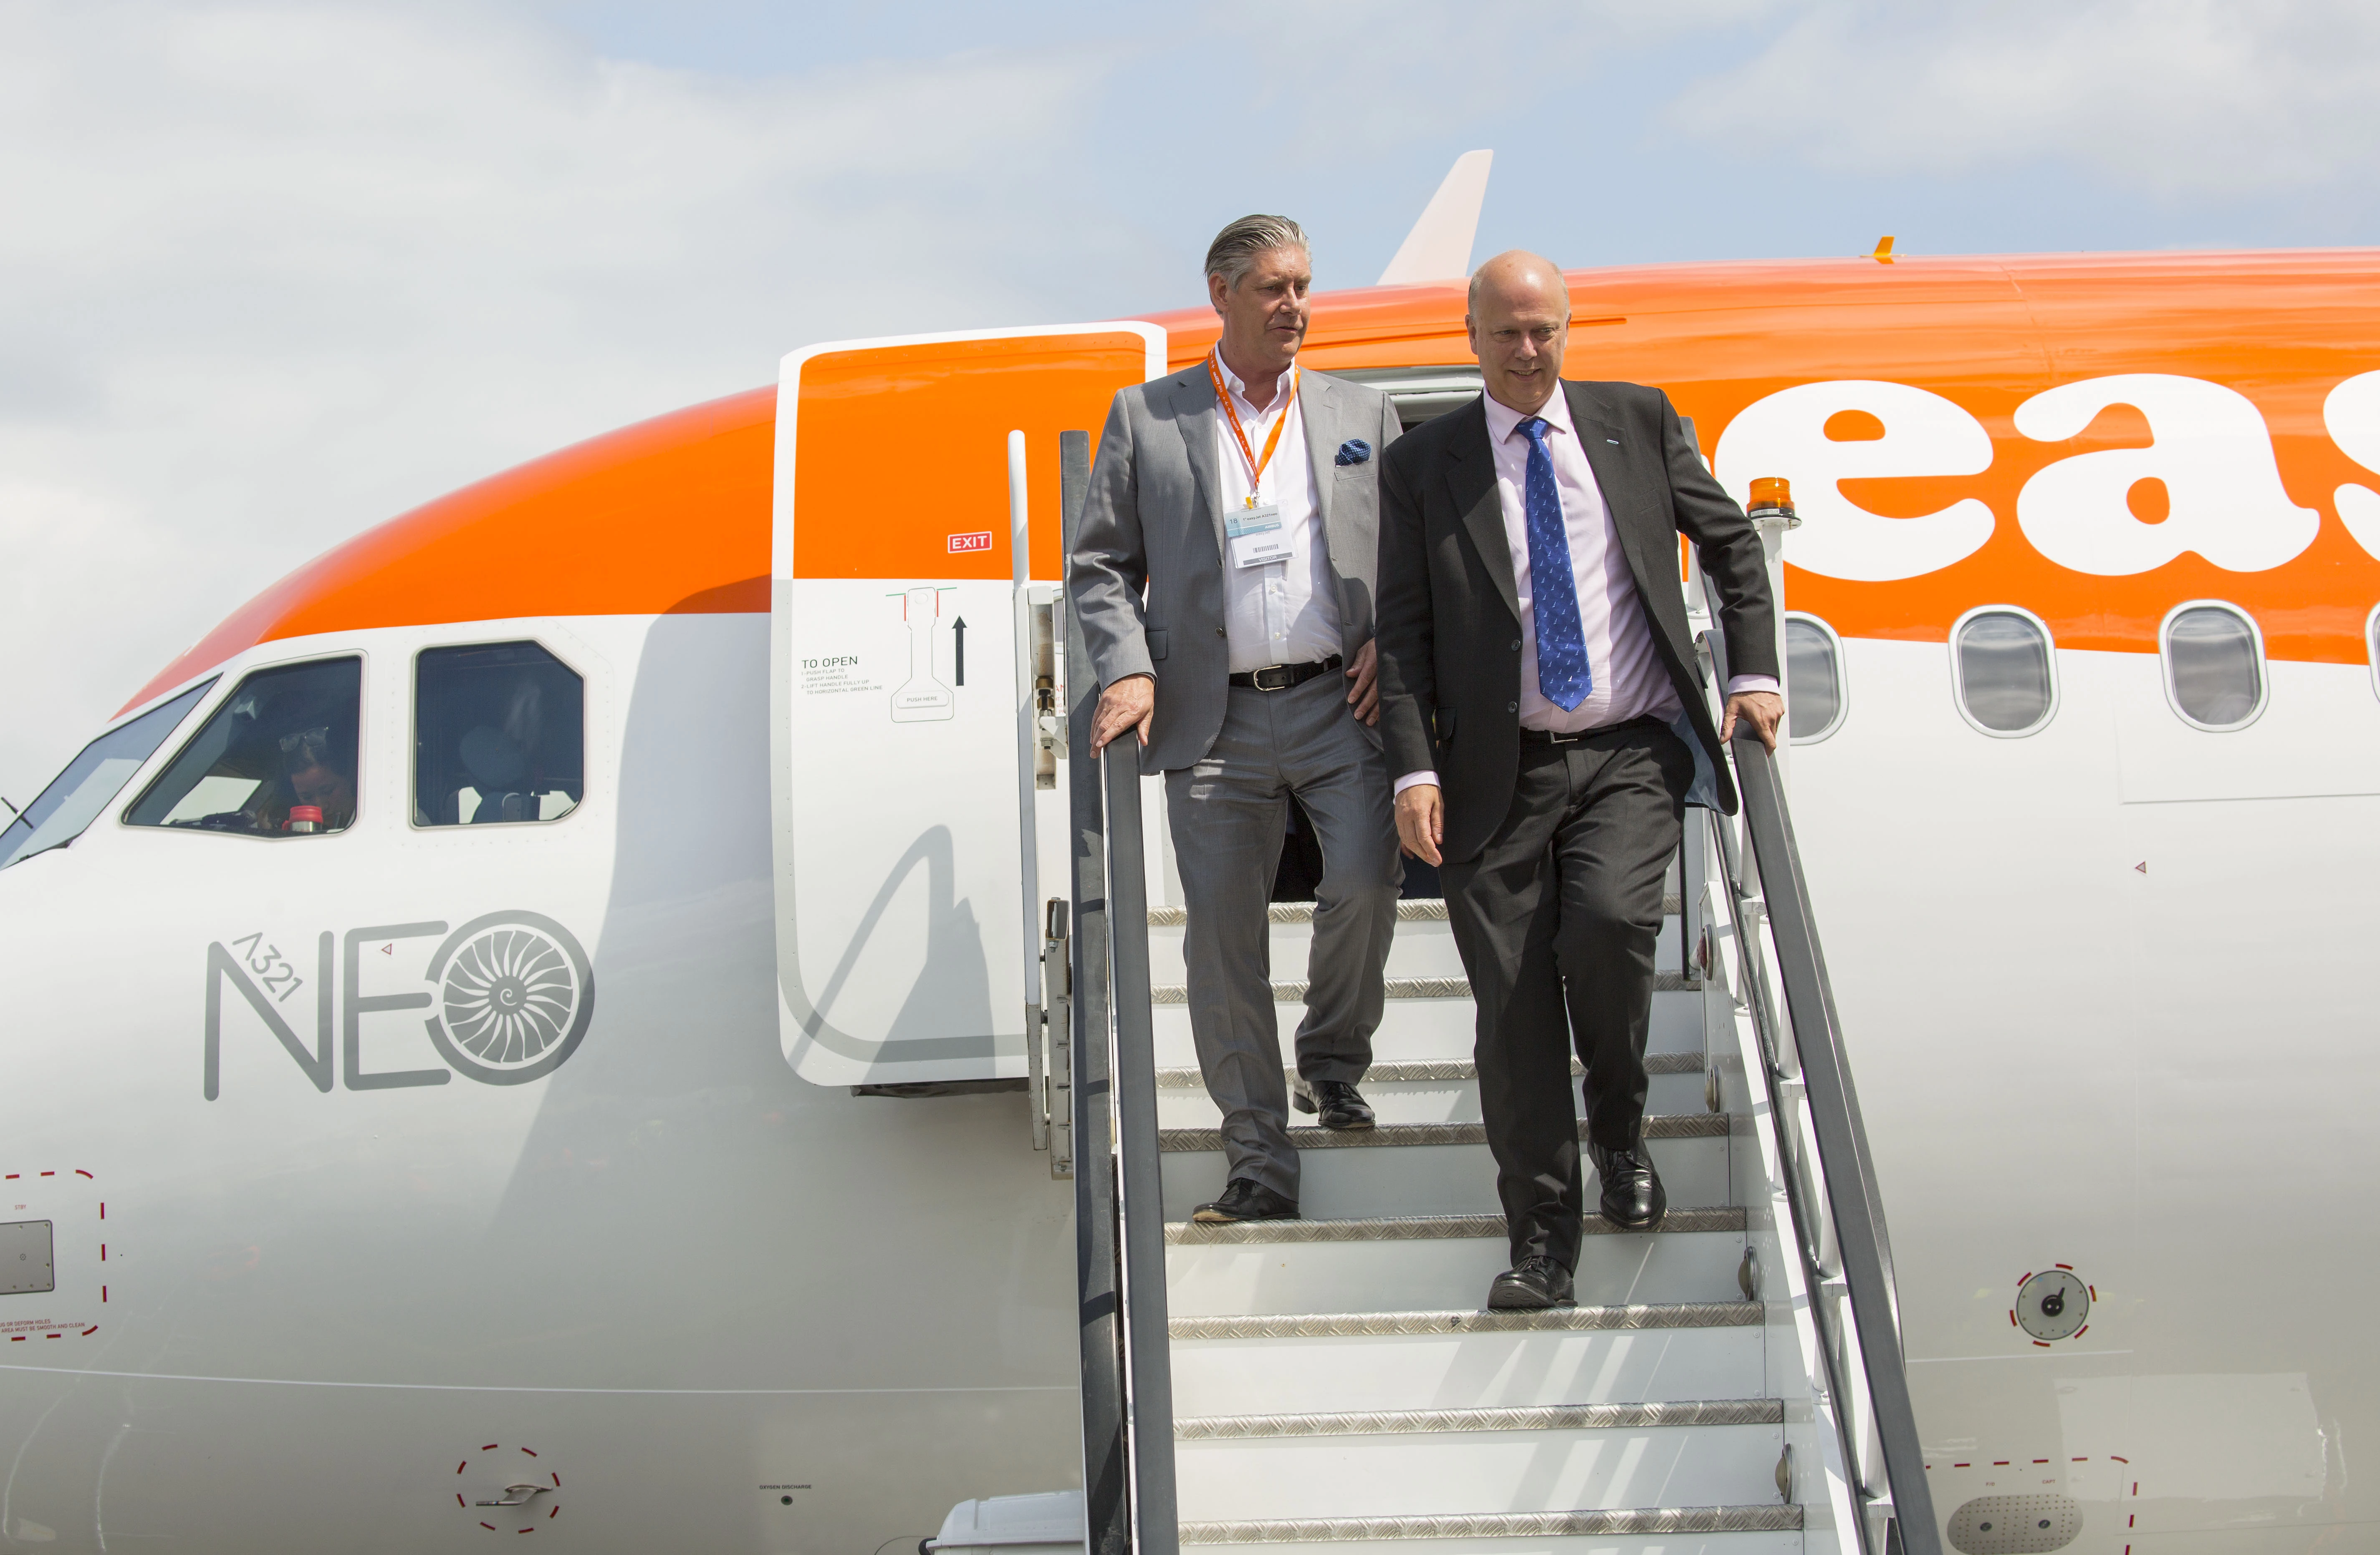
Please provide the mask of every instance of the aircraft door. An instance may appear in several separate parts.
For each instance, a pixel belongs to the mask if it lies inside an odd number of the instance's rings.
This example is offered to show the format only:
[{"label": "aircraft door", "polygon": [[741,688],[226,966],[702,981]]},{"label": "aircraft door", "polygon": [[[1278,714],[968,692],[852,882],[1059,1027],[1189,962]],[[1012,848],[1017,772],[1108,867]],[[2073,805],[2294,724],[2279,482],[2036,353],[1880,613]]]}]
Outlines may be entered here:
[{"label": "aircraft door", "polygon": [[1151,324],[1124,322],[825,345],[792,354],[783,362],[776,442],[771,685],[774,893],[782,1050],[798,1074],[819,1085],[875,1085],[1024,1077],[1027,1007],[1039,1005],[1038,895],[1064,893],[1064,788],[1037,784],[1036,679],[1063,626],[1051,608],[1063,573],[1059,528],[1058,432],[1101,428],[1115,392],[1164,372],[1165,334]]}]

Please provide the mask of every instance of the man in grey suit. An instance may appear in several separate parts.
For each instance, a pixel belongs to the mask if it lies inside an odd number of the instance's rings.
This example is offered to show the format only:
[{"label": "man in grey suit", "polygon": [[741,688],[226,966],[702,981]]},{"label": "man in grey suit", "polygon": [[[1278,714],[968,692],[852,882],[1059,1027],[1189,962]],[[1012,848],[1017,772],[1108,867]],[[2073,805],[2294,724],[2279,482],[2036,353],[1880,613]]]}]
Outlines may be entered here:
[{"label": "man in grey suit", "polygon": [[1092,748],[1135,730],[1144,774],[1165,773],[1169,816],[1185,896],[1189,1014],[1203,1077],[1221,1113],[1228,1184],[1194,1219],[1208,1222],[1296,1217],[1300,1174],[1271,991],[1268,905],[1293,794],[1320,844],[1305,1013],[1296,1034],[1296,1105],[1330,1129],[1371,1128],[1375,1117],[1358,1092],[1383,1004],[1383,971],[1402,877],[1379,735],[1373,622],[1378,456],[1401,431],[1395,408],[1380,392],[1296,367],[1308,317],[1309,247],[1294,221],[1258,214],[1231,224],[1209,247],[1205,273],[1223,329],[1215,351],[1188,371],[1118,394],[1103,432],[1068,571],[1071,598],[1102,687]]}]

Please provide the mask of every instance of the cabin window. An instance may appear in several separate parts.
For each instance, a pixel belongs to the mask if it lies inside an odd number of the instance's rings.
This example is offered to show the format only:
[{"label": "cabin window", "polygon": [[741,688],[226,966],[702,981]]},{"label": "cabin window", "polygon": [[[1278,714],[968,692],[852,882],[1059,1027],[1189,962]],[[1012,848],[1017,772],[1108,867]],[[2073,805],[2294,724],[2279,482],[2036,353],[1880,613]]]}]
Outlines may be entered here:
[{"label": "cabin window", "polygon": [[1840,640],[1831,627],[1815,616],[1790,613],[1786,618],[1786,682],[1788,697],[1790,739],[1798,745],[1827,739],[1841,724],[1847,707]]},{"label": "cabin window", "polygon": [[0,869],[50,848],[67,845],[82,833],[178,725],[215,681],[212,679],[100,736],[86,747],[42,793],[0,832]]},{"label": "cabin window", "polygon": [[338,832],[351,827],[357,816],[361,660],[345,657],[262,669],[245,677],[124,817],[128,824],[275,837]]},{"label": "cabin window", "polygon": [[2367,616],[2365,631],[2368,661],[2372,673],[2375,696],[2380,698],[2380,606],[2376,606]]},{"label": "cabin window", "polygon": [[584,684],[581,676],[536,642],[516,641],[426,650],[417,659],[415,713],[415,825],[427,827],[552,821],[575,810],[584,794]]},{"label": "cabin window", "polygon": [[2260,634],[2252,619],[2232,605],[2204,601],[2179,607],[2167,617],[2161,635],[2166,683],[2171,705],[2185,721],[2201,729],[2222,731],[2241,728],[2253,721],[2263,709],[2266,688]]},{"label": "cabin window", "polygon": [[1960,711],[1977,729],[1998,737],[2031,735],[2047,723],[2056,707],[2056,686],[2053,645],[2046,626],[2029,613],[2009,606],[1987,606],[1968,613],[1954,626],[1951,637],[1954,693]]}]

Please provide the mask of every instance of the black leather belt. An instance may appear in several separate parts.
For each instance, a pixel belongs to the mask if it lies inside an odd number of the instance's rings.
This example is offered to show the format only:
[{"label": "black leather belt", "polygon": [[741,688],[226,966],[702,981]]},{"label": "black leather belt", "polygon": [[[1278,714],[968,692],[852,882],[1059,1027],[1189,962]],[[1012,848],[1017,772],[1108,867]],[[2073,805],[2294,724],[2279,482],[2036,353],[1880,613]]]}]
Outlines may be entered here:
[{"label": "black leather belt", "polygon": [[1595,736],[1612,734],[1633,727],[1644,726],[1668,728],[1667,721],[1648,714],[1617,723],[1605,725],[1591,729],[1563,733],[1524,727],[1520,728],[1519,735],[1524,742],[1545,746],[1564,746],[1584,741]]},{"label": "black leather belt", "polygon": [[1253,672],[1229,674],[1228,681],[1230,686],[1270,692],[1291,688],[1318,676],[1342,669],[1343,662],[1341,656],[1335,654],[1321,662],[1298,664],[1267,666]]}]

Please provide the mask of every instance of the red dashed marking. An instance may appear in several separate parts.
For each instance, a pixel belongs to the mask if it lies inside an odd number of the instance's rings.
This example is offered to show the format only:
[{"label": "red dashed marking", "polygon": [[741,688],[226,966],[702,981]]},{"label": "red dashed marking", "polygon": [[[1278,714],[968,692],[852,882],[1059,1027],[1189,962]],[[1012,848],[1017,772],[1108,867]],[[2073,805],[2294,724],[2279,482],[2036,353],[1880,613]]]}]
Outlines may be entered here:
[{"label": "red dashed marking", "polygon": [[549,1519],[558,1514],[558,1504],[549,1510]]},{"label": "red dashed marking", "polygon": [[468,1511],[468,1505],[463,1495],[458,1492],[456,1497],[458,1507],[465,1507]]},{"label": "red dashed marking", "polygon": [[2032,1272],[2028,1271],[2025,1275],[2022,1276],[2020,1280],[2020,1286],[2028,1282],[2032,1277]]},{"label": "red dashed marking", "polygon": [[64,1337],[63,1332],[51,1332],[44,1335],[45,1338],[54,1339]]},{"label": "red dashed marking", "polygon": [[2036,1347],[2040,1347],[2046,1348],[2051,1347],[2049,1342],[2044,1342],[2036,1340],[2032,1342]]},{"label": "red dashed marking", "polygon": [[484,1445],[481,1451],[486,1452],[496,1451],[500,1444],[492,1443]]},{"label": "red dashed marking", "polygon": [[2115,1455],[2111,1455],[2112,1461],[2128,1464],[2130,1460]]},{"label": "red dashed marking", "polygon": [[39,1173],[40,1176],[45,1178],[56,1176],[55,1171],[46,1171]]},{"label": "red dashed marking", "polygon": [[29,1336],[21,1335],[17,1335],[11,1336],[11,1342],[25,1342]]},{"label": "red dashed marking", "polygon": [[2071,1272],[2073,1269],[2073,1266],[2059,1263],[2053,1266],[2055,1268]]},{"label": "red dashed marking", "polygon": [[2083,1463],[2089,1461],[2086,1457],[2076,1457],[2070,1460],[2075,1463]]},{"label": "red dashed marking", "polygon": [[1958,1468],[1965,1468],[1972,1465],[1966,1463],[1954,1463],[1953,1467]]},{"label": "red dashed marking", "polygon": [[558,1488],[560,1484],[558,1473],[552,1473],[551,1476],[554,1486]]},{"label": "red dashed marking", "polygon": [[103,1304],[108,1300],[107,1292],[107,1287],[103,1283]]},{"label": "red dashed marking", "polygon": [[2009,1310],[2009,1316],[2011,1326],[2017,1326],[2018,1321],[2015,1310],[2012,1308]]},{"label": "red dashed marking", "polygon": [[2048,1464],[2049,1460],[2046,1459],[2033,1459],[2033,1463],[2037,1465]]},{"label": "red dashed marking", "polygon": [[2080,1338],[2083,1333],[2087,1332],[2089,1325],[2087,1323],[2078,1330],[2073,1337]]},{"label": "red dashed marking", "polygon": [[459,1463],[456,1472],[458,1476],[464,1472],[468,1465],[468,1459]]},{"label": "red dashed marking", "polygon": [[519,1450],[524,1453],[532,1457],[539,1456],[531,1450],[524,1447]]},{"label": "red dashed marking", "polygon": [[497,1531],[493,1525],[481,1521],[480,1525],[492,1531]]},{"label": "red dashed marking", "polygon": [[533,1525],[516,1531],[520,1534],[532,1534],[535,1530]]},{"label": "red dashed marking", "polygon": [[19,1173],[6,1173],[4,1180],[17,1180],[22,1175]]},{"label": "red dashed marking", "polygon": [[2134,1481],[2131,1487],[2131,1495],[2137,1497],[2139,1492],[2138,1489],[2138,1482]]},{"label": "red dashed marking", "polygon": [[105,1218],[105,1205],[103,1200],[100,1204],[100,1219],[103,1221]]},{"label": "red dashed marking", "polygon": [[82,1336],[87,1336],[96,1331],[97,1325],[93,1325],[81,1331]]},{"label": "red dashed marking", "polygon": [[79,1175],[89,1180],[95,1180],[92,1173],[87,1171],[80,1169],[75,1169],[75,1174]]},{"label": "red dashed marking", "polygon": [[106,1250],[106,1244],[102,1244],[101,1254],[102,1261],[106,1261],[107,1255]]},{"label": "red dashed marking", "polygon": [[2010,1466],[2010,1461],[1995,1461],[1992,1466]]},{"label": "red dashed marking", "polygon": [[2089,1293],[2092,1300],[2095,1303],[2099,1299],[2096,1294],[2095,1286],[2086,1284],[2086,1289]]}]

